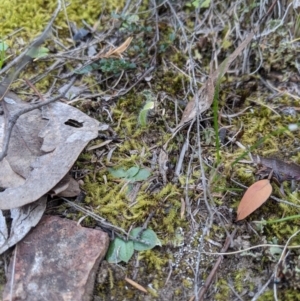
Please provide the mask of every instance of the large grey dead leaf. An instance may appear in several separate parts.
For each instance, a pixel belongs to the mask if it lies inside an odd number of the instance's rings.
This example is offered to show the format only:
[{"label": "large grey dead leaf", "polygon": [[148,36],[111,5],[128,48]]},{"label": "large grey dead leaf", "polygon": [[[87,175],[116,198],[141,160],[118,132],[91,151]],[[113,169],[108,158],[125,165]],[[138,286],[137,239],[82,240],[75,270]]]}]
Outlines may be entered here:
[{"label": "large grey dead leaf", "polygon": [[47,197],[43,196],[42,198],[35,202],[24,206],[22,208],[10,209],[10,217],[12,221],[9,232],[7,223],[2,211],[0,209],[0,254],[1,254],[25,237],[25,235],[29,232],[31,228],[36,226],[40,220],[46,208]]},{"label": "large grey dead leaf", "polygon": [[[6,189],[0,193],[0,209],[4,210],[19,207],[35,201],[52,189],[68,172],[83,149],[91,139],[96,138],[98,134],[99,122],[89,117],[77,109],[68,105],[58,102],[54,102],[47,106],[29,112],[21,116],[14,127],[9,145],[8,154],[0,163],[0,186]],[[11,112],[16,111],[25,106],[31,105],[21,101],[15,94],[9,92],[2,105],[6,114],[0,116],[0,151],[2,145],[5,128],[7,112]]]}]

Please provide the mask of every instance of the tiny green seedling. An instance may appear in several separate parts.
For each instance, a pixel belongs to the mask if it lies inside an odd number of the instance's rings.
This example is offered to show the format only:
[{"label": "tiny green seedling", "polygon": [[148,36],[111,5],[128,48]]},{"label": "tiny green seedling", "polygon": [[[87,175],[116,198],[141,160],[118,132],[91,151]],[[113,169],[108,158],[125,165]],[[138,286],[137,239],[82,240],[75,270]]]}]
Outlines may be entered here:
[{"label": "tiny green seedling", "polygon": [[191,1],[186,4],[186,6],[190,7],[201,8],[208,8],[210,5],[211,0],[194,0],[196,1]]},{"label": "tiny green seedling", "polygon": [[8,48],[9,47],[4,41],[0,40],[0,69],[1,69],[6,59],[6,51]]},{"label": "tiny green seedling", "polygon": [[110,168],[108,169],[111,175],[115,178],[122,178],[132,183],[138,181],[142,181],[147,179],[150,175],[151,174],[149,170],[144,168],[141,168],[137,166],[134,166],[126,170],[123,168],[116,169]]},{"label": "tiny green seedling", "polygon": [[157,246],[161,246],[161,242],[154,231],[150,229],[143,230],[143,227],[137,227],[132,230],[129,235],[130,239],[126,241],[118,237],[115,238],[110,245],[106,256],[106,260],[110,263],[118,263],[122,261],[128,263],[132,256],[133,256],[134,250],[139,251],[144,251],[149,250]]},{"label": "tiny green seedling", "polygon": [[128,62],[124,59],[108,58],[104,58],[102,59],[97,61],[80,69],[75,72],[77,74],[86,74],[95,70],[99,70],[104,73],[107,74],[118,74],[122,72],[122,71],[131,70],[136,68],[136,64],[131,62]]},{"label": "tiny green seedling", "polygon": [[140,125],[143,127],[145,127],[147,124],[147,118],[148,112],[154,108],[154,102],[152,101],[147,101],[142,110],[140,111],[138,120]]},{"label": "tiny green seedling", "polygon": [[153,109],[154,108],[154,104],[153,97],[150,91],[149,90],[145,90],[143,93],[143,94],[146,98],[146,102],[144,106],[140,112],[139,114],[138,121],[141,126],[144,127],[147,125],[147,118],[149,111]]},{"label": "tiny green seedling", "polygon": [[35,48],[31,50],[28,54],[32,59],[36,60],[40,58],[46,57],[49,53],[49,49],[45,47],[40,47],[36,49]]}]

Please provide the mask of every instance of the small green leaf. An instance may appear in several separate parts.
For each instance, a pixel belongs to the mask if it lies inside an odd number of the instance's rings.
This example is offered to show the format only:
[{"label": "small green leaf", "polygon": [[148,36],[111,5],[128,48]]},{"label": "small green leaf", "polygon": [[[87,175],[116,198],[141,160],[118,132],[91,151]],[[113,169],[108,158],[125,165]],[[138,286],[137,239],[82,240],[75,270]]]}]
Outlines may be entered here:
[{"label": "small green leaf", "polygon": [[117,169],[109,168],[108,169],[108,170],[113,177],[116,178],[125,178],[127,174],[125,170],[122,168]]},{"label": "small green leaf", "polygon": [[9,46],[3,41],[0,41],[0,51],[3,52],[7,50]]},{"label": "small green leaf", "polygon": [[38,48],[34,47],[28,51],[27,54],[29,56],[34,59],[35,59],[47,56],[48,52],[49,54],[49,49],[45,47],[40,47]]},{"label": "small green leaf", "polygon": [[193,1],[192,4],[195,8],[198,8],[200,4],[200,0],[195,0],[197,1]]},{"label": "small green leaf", "polygon": [[74,73],[78,74],[86,74],[95,70],[97,70],[101,68],[100,64],[94,63],[91,64],[86,66],[81,69],[80,69]]},{"label": "small green leaf", "polygon": [[142,251],[149,250],[155,247],[156,245],[161,246],[161,243],[156,234],[153,230],[149,229],[147,229],[141,232],[142,228],[143,227],[136,227],[138,228],[134,228],[130,233],[130,237],[131,236],[134,238],[139,239],[140,242],[134,241],[133,244],[134,249],[138,251]]},{"label": "small green leaf", "polygon": [[124,168],[115,169],[111,168],[108,168],[108,170],[113,177],[116,178],[124,178],[130,181],[131,182],[146,180],[150,175],[151,174],[149,170],[147,169],[141,169],[137,166],[133,166],[135,167],[132,167],[126,171],[125,172]]},{"label": "small green leaf", "polygon": [[154,102],[152,101],[150,101],[146,103],[143,109],[144,110],[149,110],[154,108]]},{"label": "small green leaf", "polygon": [[283,249],[278,247],[272,246],[269,250],[271,255],[277,260],[279,260],[279,259],[281,255],[283,250],[281,250]]},{"label": "small green leaf", "polygon": [[199,0],[196,0],[192,2],[192,5],[196,8],[208,8],[210,4],[211,0],[203,0],[205,1],[201,0],[203,1]]},{"label": "small green leaf", "polygon": [[176,33],[174,32],[173,32],[169,34],[169,40],[172,42],[174,42],[176,37]]},{"label": "small green leaf", "polygon": [[106,260],[110,263],[118,263],[122,261],[128,263],[132,256],[134,252],[133,243],[132,241],[125,241],[117,237],[116,237],[110,245],[108,251],[106,255]]},{"label": "small green leaf", "polygon": [[201,3],[200,7],[203,8],[209,8],[211,0],[205,0]]},{"label": "small green leaf", "polygon": [[147,179],[151,174],[151,172],[147,169],[140,169],[138,173],[135,175],[134,180],[135,181],[142,181]]},{"label": "small green leaf", "polygon": [[137,15],[132,15],[126,18],[126,22],[129,24],[136,23],[138,20],[139,22],[139,16]]},{"label": "small green leaf", "polygon": [[154,107],[154,102],[152,101],[147,101],[143,108],[140,112],[138,120],[140,125],[144,127],[147,125],[147,117],[149,110],[153,109]]},{"label": "small green leaf", "polygon": [[118,14],[114,12],[112,12],[111,16],[113,17],[111,18],[119,19],[121,16]]},{"label": "small green leaf", "polygon": [[132,167],[126,171],[126,178],[130,180],[134,180],[133,181],[135,180],[133,179],[136,174],[137,176],[138,171],[139,173],[140,168],[136,166],[134,167]]}]

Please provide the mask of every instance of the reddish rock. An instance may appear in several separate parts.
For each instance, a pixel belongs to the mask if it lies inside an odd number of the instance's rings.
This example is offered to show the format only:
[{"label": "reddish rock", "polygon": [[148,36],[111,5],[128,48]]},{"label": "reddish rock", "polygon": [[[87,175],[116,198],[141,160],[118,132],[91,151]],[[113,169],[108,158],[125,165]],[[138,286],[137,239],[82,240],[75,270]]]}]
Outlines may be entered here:
[{"label": "reddish rock", "polygon": [[[3,295],[3,301],[18,301],[22,300],[31,301],[87,301],[91,300],[97,269],[100,262],[105,255],[109,244],[109,239],[107,234],[102,231],[80,227],[76,222],[54,216],[44,216],[41,221],[16,247],[9,266],[7,278],[8,280]],[[12,290],[10,284],[13,283]]]}]

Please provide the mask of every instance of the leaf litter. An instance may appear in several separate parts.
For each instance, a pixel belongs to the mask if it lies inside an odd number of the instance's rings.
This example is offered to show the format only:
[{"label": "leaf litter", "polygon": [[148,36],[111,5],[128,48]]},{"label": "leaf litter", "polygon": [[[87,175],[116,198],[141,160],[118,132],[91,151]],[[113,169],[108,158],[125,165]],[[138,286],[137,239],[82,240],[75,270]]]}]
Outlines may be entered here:
[{"label": "leaf litter", "polygon": [[[77,195],[81,192],[78,183],[67,174],[88,142],[97,137],[101,127],[99,122],[83,113],[77,109],[61,102],[55,102],[72,87],[73,82],[71,79],[70,83],[58,97],[44,100],[37,104],[32,104],[24,102],[15,94],[9,91],[9,87],[26,65],[36,57],[41,45],[47,38],[51,27],[56,16],[60,10],[60,0],[56,11],[41,36],[15,61],[16,65],[8,74],[0,84],[1,107],[3,114],[0,115],[0,151],[1,155],[0,166],[0,228],[1,233],[0,242],[0,253],[2,253],[22,239],[32,227],[36,226],[45,211],[46,206],[47,194],[58,195],[66,197],[72,197]],[[7,223],[3,211],[9,209],[12,220],[11,228]]]},{"label": "leaf litter", "polygon": [[[99,122],[91,118],[77,109],[68,105],[59,102],[55,102],[40,110],[34,110],[22,115],[18,120],[13,129],[7,155],[0,163],[0,186],[6,189],[0,193],[0,209],[5,210],[23,206],[36,200],[51,190],[70,170],[77,158],[89,141],[98,136]],[[23,102],[15,95],[11,93],[4,99],[6,111],[14,110],[16,106],[29,106]],[[5,127],[5,116],[1,115],[0,121],[2,131],[1,135],[3,138]],[[77,121],[77,126],[68,125],[69,120]],[[9,98],[9,103],[5,100]]]},{"label": "leaf litter", "polygon": [[265,179],[256,182],[249,187],[245,193],[240,203],[239,204],[237,211],[237,221],[239,221],[247,217],[248,216],[262,205],[270,196],[272,192],[272,187],[270,183],[269,179]]},{"label": "leaf litter", "polygon": [[19,208],[15,208],[10,210],[9,218],[13,220],[10,226],[7,222],[7,218],[4,214],[4,211],[0,210],[0,227],[1,231],[0,240],[0,254],[1,254],[17,243],[26,236],[32,227],[36,226],[42,217],[46,208],[47,196],[42,196],[41,198],[34,202],[30,204],[23,206]]}]

